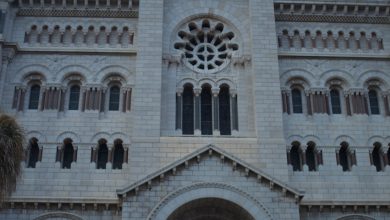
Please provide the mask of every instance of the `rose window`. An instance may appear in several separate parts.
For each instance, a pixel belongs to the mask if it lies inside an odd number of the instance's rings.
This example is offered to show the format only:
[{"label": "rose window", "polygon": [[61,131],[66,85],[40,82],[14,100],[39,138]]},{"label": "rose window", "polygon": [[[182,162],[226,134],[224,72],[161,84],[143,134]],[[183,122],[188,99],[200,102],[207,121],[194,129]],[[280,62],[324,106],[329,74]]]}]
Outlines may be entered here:
[{"label": "rose window", "polygon": [[175,43],[174,47],[183,52],[184,62],[189,68],[197,72],[206,73],[215,73],[221,70],[228,65],[234,51],[238,50],[238,45],[234,41],[235,36],[232,31],[228,31],[224,24],[218,21],[211,21],[208,19],[202,19],[200,20],[192,21],[184,26],[178,33],[178,35],[180,42]]}]

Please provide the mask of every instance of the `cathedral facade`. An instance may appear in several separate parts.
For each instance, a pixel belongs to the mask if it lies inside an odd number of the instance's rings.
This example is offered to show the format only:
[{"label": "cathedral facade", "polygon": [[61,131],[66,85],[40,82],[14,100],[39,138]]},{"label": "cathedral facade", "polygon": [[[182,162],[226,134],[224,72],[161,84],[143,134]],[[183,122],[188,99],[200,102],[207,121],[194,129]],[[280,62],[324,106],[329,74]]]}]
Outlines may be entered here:
[{"label": "cathedral facade", "polygon": [[390,220],[390,19],[390,4],[384,0],[303,1],[295,0],[1,0],[0,5],[0,72],[0,110],[15,117],[25,130],[26,138],[23,172],[15,191],[1,206],[0,219],[21,220],[73,219],[132,220],[235,220]]}]

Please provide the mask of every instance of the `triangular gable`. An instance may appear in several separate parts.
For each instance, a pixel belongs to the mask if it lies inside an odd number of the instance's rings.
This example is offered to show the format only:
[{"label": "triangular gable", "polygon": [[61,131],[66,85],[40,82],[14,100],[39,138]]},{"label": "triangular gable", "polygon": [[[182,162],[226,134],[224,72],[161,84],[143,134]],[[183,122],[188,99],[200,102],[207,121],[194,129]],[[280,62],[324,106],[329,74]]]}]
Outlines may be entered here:
[{"label": "triangular gable", "polygon": [[298,203],[302,199],[303,193],[283,182],[274,178],[268,174],[265,173],[221,149],[217,147],[212,145],[208,145],[176,161],[153,173],[140,180],[121,189],[116,190],[119,197],[126,197],[127,193],[134,192],[136,194],[141,187],[145,186],[148,188],[152,187],[152,181],[165,178],[165,176],[170,175],[175,175],[177,170],[180,168],[186,168],[190,165],[189,161],[196,160],[199,162],[205,155],[212,156],[219,156],[220,159],[231,164],[233,170],[237,170],[240,172],[245,172],[246,177],[258,178],[259,183],[268,184],[270,189],[282,191],[284,196],[293,196]]}]

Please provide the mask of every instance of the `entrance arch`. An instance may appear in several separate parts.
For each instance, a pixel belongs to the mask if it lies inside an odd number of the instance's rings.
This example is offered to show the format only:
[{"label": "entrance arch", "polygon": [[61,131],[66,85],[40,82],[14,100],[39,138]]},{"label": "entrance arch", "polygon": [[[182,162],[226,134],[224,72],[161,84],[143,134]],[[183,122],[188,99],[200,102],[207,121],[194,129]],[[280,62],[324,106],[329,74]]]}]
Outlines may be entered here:
[{"label": "entrance arch", "polygon": [[[201,214],[194,216],[188,219],[197,220],[213,220],[232,219],[255,220],[271,220],[273,219],[269,211],[257,199],[245,192],[235,187],[222,183],[211,183],[203,182],[181,188],[169,194],[158,204],[153,209],[147,217],[148,220],[167,220],[187,219],[183,218],[184,212],[189,210],[191,207],[210,214],[210,210],[205,210],[205,207],[210,203],[215,202],[214,206],[215,210],[213,216]],[[223,218],[227,216],[236,216],[238,215],[244,216],[244,218]]]},{"label": "entrance arch", "polygon": [[177,209],[169,216],[167,220],[180,220],[184,219],[191,220],[238,220],[236,219],[245,220],[255,220],[246,210],[234,203],[226,200],[215,198],[203,198],[192,201],[181,206]]}]

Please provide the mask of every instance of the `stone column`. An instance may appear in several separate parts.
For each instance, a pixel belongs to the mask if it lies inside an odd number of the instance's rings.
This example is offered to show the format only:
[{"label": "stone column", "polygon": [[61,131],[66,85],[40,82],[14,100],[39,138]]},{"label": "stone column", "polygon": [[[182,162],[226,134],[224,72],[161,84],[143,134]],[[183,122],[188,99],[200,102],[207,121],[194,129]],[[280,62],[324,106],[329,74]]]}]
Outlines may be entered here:
[{"label": "stone column", "polygon": [[231,89],[230,92],[230,103],[231,121],[232,135],[237,135],[238,133],[239,128],[238,123],[238,114],[237,97],[237,93],[235,90]]},{"label": "stone column", "polygon": [[183,88],[178,88],[176,92],[176,124],[175,128],[176,130],[176,134],[178,135],[182,134],[182,102],[182,98]]},{"label": "stone column", "polygon": [[220,135],[219,122],[219,93],[220,89],[218,88],[213,88],[212,91],[212,97],[213,95],[212,102],[213,120],[213,135],[218,136]]},{"label": "stone column", "polygon": [[201,104],[200,100],[201,88],[194,88],[195,101],[194,108],[194,124],[195,128],[194,133],[196,135],[201,135]]}]

